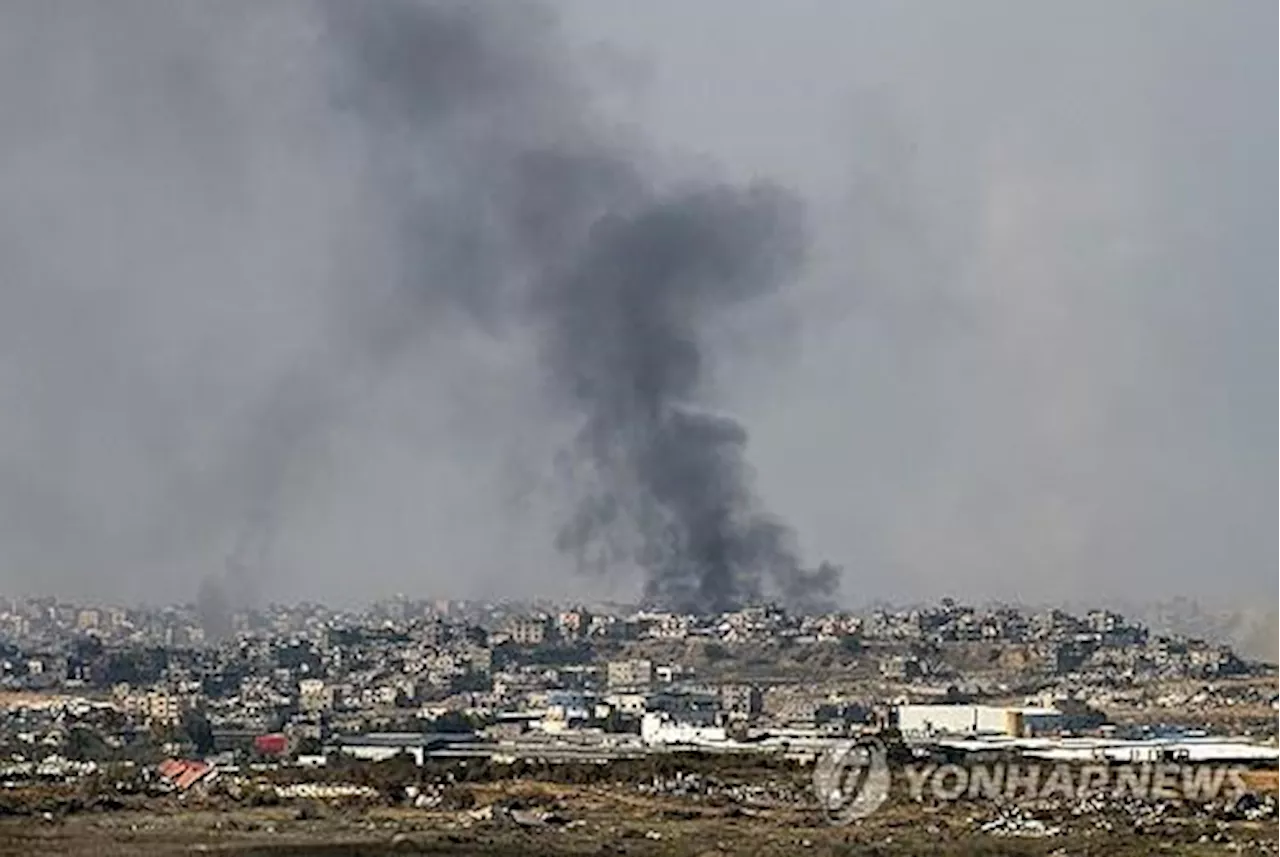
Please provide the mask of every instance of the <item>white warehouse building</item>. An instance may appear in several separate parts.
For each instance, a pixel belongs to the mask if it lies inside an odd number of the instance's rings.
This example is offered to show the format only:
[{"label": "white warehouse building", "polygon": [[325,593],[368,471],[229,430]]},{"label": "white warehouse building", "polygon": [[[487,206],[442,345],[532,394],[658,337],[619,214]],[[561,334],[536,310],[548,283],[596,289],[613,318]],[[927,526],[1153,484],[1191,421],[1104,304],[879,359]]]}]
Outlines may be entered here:
[{"label": "white warehouse building", "polygon": [[641,719],[641,740],[647,745],[692,745],[721,744],[728,741],[727,730],[722,726],[697,724],[685,721],[679,721],[662,712],[646,712]]},{"label": "white warehouse building", "polygon": [[1019,736],[1042,733],[1061,729],[1064,721],[1063,713],[1053,708],[942,704],[910,704],[897,706],[897,727],[904,736],[913,737],[936,735],[996,735]]}]

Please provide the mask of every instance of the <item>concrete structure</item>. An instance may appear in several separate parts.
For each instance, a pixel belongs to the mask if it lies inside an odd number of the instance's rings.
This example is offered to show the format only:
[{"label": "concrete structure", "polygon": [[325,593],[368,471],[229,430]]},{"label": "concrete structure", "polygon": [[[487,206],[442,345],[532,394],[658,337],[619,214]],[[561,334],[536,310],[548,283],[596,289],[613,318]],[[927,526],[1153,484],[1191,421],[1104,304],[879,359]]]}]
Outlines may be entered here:
[{"label": "concrete structure", "polygon": [[605,701],[623,715],[640,716],[645,712],[647,704],[647,696],[642,693],[618,693],[607,696]]},{"label": "concrete structure", "polygon": [[582,609],[575,609],[560,613],[557,623],[561,634],[568,639],[577,639],[586,635],[590,627],[591,621],[590,613]]},{"label": "concrete structure", "polygon": [[595,695],[582,692],[557,690],[549,693],[546,708],[541,722],[542,730],[549,732],[561,731],[579,726],[592,719],[595,707]]},{"label": "concrete structure", "polygon": [[719,695],[699,690],[670,690],[650,695],[646,701],[647,711],[664,713],[671,716],[675,721],[699,726],[717,724],[721,721],[723,714]]},{"label": "concrete structure", "polygon": [[298,704],[301,711],[313,713],[332,710],[334,701],[334,689],[321,679],[304,679],[298,682]]},{"label": "concrete structure", "polygon": [[1059,761],[1104,761],[1120,763],[1185,762],[1198,763],[1268,763],[1273,765],[1280,761],[1280,752],[1277,748],[1236,740],[1226,740],[1218,738],[1186,738],[1177,740],[1154,739],[1150,740],[1114,741],[1086,739],[1067,739],[1023,748],[1023,755]]},{"label": "concrete structure", "polygon": [[727,730],[723,726],[700,725],[675,720],[671,715],[661,712],[648,712],[641,718],[641,740],[648,745],[691,745],[725,743],[728,739]]},{"label": "concrete structure", "polygon": [[1242,740],[1216,737],[1189,737],[1170,739],[1056,738],[1013,738],[991,736],[984,738],[972,737],[961,740],[939,740],[935,746],[968,753],[1015,752],[1025,757],[1065,762],[1150,763],[1162,762],[1276,764],[1280,759],[1280,751],[1276,747]]},{"label": "concrete structure", "polygon": [[720,707],[729,715],[736,718],[751,718],[761,713],[763,709],[763,697],[758,687],[744,684],[733,684],[719,687]]},{"label": "concrete structure", "polygon": [[367,733],[362,735],[347,735],[336,738],[331,749],[340,754],[363,760],[382,761],[404,753],[412,757],[417,765],[422,765],[427,756],[454,743],[463,743],[476,740],[473,733]]},{"label": "concrete structure", "polygon": [[162,691],[151,691],[143,693],[131,693],[123,699],[123,707],[125,714],[143,722],[147,725],[172,725],[180,722],[184,706],[178,697]]},{"label": "concrete structure", "polygon": [[654,671],[652,662],[646,659],[633,659],[629,660],[612,661],[607,664],[607,683],[610,688],[640,688],[649,686],[653,681]]},{"label": "concrete structure", "polygon": [[523,646],[534,646],[541,645],[546,641],[548,634],[548,620],[544,618],[537,618],[521,617],[511,622],[507,630],[513,643]]}]

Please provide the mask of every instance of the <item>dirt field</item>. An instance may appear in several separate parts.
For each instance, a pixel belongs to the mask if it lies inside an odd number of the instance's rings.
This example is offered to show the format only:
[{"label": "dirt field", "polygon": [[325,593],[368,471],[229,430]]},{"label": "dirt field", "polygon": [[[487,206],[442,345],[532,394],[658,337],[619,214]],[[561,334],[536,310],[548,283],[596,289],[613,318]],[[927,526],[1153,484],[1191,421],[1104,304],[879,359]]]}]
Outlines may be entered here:
[{"label": "dirt field", "polygon": [[449,811],[331,806],[308,802],[226,810],[169,804],[151,809],[0,818],[0,855],[66,854],[111,857],[204,853],[235,855],[309,855],[471,854],[694,855],[701,857],[735,854],[783,855],[1032,855],[1275,854],[1277,846],[1276,822],[1215,821],[1206,817],[1169,818],[1141,827],[1106,817],[1053,821],[1062,831],[1046,834],[999,835],[978,833],[987,808],[963,803],[940,806],[891,805],[860,822],[844,827],[830,826],[818,809],[710,806],[695,800],[648,796],[617,786],[576,786],[529,782],[473,786],[476,809]]}]

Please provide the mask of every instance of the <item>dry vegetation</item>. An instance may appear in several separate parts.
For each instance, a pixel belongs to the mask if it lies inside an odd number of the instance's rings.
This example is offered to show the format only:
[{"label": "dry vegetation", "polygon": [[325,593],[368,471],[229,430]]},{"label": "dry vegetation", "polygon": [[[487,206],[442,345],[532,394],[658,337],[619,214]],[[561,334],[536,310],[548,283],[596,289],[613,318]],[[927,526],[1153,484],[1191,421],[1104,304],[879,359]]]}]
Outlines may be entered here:
[{"label": "dry vegetation", "polygon": [[[1053,835],[999,835],[979,830],[999,809],[987,803],[915,804],[900,793],[870,818],[846,827],[831,826],[805,790],[807,771],[789,763],[691,757],[636,761],[612,766],[559,766],[521,769],[485,764],[452,770],[454,783],[436,791],[441,800],[423,809],[403,799],[404,786],[441,781],[444,771],[383,764],[329,771],[325,777],[365,782],[378,787],[378,799],[346,802],[236,799],[217,787],[202,795],[105,799],[84,788],[10,790],[0,808],[0,854],[147,855],[206,853],[233,855],[533,854],[717,855],[964,855],[1095,855],[1276,853],[1276,821],[1230,819],[1194,808],[1172,806],[1137,824],[1119,809],[1076,818],[1064,810],[1043,817],[1062,830]],[[668,781],[678,770],[720,785],[693,795],[650,789],[653,780]],[[1275,771],[1251,772],[1250,786],[1275,793]]]}]

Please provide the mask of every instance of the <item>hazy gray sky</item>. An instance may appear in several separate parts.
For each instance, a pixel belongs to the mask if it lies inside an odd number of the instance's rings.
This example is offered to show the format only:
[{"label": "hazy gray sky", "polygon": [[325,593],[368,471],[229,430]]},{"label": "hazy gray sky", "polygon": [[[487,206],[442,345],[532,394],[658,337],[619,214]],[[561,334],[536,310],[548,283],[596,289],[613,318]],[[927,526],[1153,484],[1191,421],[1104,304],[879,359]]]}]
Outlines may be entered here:
[{"label": "hazy gray sky", "polygon": [[1024,599],[1165,594],[1275,599],[1276,99],[1274,4],[1116,3],[701,3],[599,4],[583,0],[568,15],[575,36],[626,48],[638,86],[624,109],[652,140],[694,154],[710,153],[727,171],[779,177],[813,199],[829,266],[803,287],[799,354],[762,371],[747,356],[736,405],[749,415],[765,494],[794,518],[810,551],[842,561],[854,571],[845,588],[865,595],[928,596],[947,591]]},{"label": "hazy gray sky", "polygon": [[[555,2],[567,74],[601,113],[588,121],[667,177],[773,178],[805,199],[813,246],[807,270],[780,298],[755,304],[714,333],[717,404],[746,422],[761,496],[794,526],[806,558],[843,564],[848,602],[955,595],[1030,600],[1187,595],[1230,603],[1276,602],[1276,5],[1269,3],[1153,3],[651,2]],[[415,140],[371,136],[360,113],[344,109],[321,19],[308,4],[31,2],[0,7],[0,591],[128,600],[191,597],[200,578],[219,572],[255,504],[270,496],[272,533],[259,586],[266,597],[360,600],[398,590],[420,595],[601,594],[609,585],[575,576],[550,545],[564,503],[549,462],[571,427],[547,402],[518,326],[461,323],[447,308],[427,306],[419,334],[380,353],[386,319],[366,313],[405,265],[379,160]],[[467,173],[436,175],[423,155],[414,181],[465,186]],[[470,138],[447,138],[445,156]]]}]

